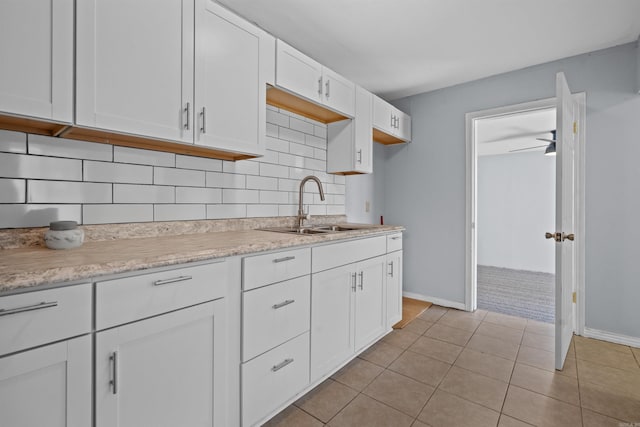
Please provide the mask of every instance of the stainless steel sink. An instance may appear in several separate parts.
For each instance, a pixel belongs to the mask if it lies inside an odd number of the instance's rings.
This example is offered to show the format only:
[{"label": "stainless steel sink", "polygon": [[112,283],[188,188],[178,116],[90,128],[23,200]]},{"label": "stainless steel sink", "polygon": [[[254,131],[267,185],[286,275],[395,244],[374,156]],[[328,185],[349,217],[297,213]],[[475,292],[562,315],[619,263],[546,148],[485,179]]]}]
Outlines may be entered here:
[{"label": "stainless steel sink", "polygon": [[366,229],[372,227],[361,226],[355,227],[333,224],[329,224],[325,225],[319,225],[300,228],[294,227],[284,227],[262,228],[257,230],[303,235],[323,234],[344,232],[348,231]]}]

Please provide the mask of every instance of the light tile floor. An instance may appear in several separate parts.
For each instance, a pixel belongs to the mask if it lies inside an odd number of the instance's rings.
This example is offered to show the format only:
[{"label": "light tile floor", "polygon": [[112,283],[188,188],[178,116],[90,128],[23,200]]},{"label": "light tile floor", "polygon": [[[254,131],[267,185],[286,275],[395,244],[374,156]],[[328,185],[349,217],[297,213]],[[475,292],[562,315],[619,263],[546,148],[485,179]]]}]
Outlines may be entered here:
[{"label": "light tile floor", "polygon": [[554,331],[552,325],[480,310],[472,313],[432,306],[404,329],[392,332],[334,375],[272,419],[267,425],[284,427],[347,426],[351,427],[454,426],[583,426],[587,427],[640,425],[640,349],[575,336],[563,371],[554,371]]}]

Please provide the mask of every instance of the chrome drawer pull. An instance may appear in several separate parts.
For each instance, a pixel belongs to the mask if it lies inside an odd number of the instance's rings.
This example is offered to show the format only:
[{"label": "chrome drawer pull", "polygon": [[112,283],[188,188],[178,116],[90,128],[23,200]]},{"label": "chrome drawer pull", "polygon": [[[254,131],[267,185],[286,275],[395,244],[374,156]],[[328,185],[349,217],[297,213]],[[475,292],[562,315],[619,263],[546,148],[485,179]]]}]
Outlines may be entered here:
[{"label": "chrome drawer pull", "polygon": [[25,312],[48,308],[55,307],[59,304],[56,300],[53,302],[43,302],[27,306],[14,308],[10,309],[0,309],[0,316],[10,315]]},{"label": "chrome drawer pull", "polygon": [[271,307],[274,309],[278,309],[286,306],[295,302],[296,301],[292,299],[290,300],[286,300],[280,303],[276,304],[275,304]]},{"label": "chrome drawer pull", "polygon": [[274,372],[278,372],[277,371],[292,363],[294,360],[293,358],[289,358],[276,365],[275,365],[270,369]]},{"label": "chrome drawer pull", "polygon": [[362,270],[359,274],[360,280],[360,284],[359,286],[360,290],[365,290],[363,289],[364,281],[364,273]]},{"label": "chrome drawer pull", "polygon": [[117,394],[117,378],[118,374],[117,367],[117,352],[113,352],[109,358],[110,361],[112,365],[112,378],[109,383],[112,388],[112,394]]},{"label": "chrome drawer pull", "polygon": [[397,240],[401,238],[400,236],[394,236],[390,238],[393,240]]},{"label": "chrome drawer pull", "polygon": [[288,261],[293,260],[297,257],[293,256],[286,256],[288,257],[278,258],[273,260],[274,263],[278,263]]},{"label": "chrome drawer pull", "polygon": [[352,284],[351,289],[352,287],[352,292],[356,292],[357,274],[358,273],[352,273]]},{"label": "chrome drawer pull", "polygon": [[394,277],[394,264],[393,262],[389,262],[388,264],[389,268],[389,273],[387,274],[391,277]]},{"label": "chrome drawer pull", "polygon": [[158,280],[154,282],[153,283],[154,286],[159,286],[183,281],[187,281],[192,279],[192,276],[179,276],[179,277],[168,279],[162,280]]}]

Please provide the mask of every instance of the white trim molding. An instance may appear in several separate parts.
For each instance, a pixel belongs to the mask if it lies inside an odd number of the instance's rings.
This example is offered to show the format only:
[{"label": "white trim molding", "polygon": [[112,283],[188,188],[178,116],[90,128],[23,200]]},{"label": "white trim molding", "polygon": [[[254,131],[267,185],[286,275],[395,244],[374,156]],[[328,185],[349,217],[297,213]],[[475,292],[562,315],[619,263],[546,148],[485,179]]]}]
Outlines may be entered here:
[{"label": "white trim molding", "polygon": [[640,337],[633,337],[595,329],[584,327],[584,333],[582,336],[589,338],[597,339],[633,347],[640,348]]},{"label": "white trim molding", "polygon": [[404,291],[402,296],[409,298],[432,303],[440,306],[462,310],[465,310],[466,308],[464,303],[456,302],[444,299],[422,295],[422,294]]}]

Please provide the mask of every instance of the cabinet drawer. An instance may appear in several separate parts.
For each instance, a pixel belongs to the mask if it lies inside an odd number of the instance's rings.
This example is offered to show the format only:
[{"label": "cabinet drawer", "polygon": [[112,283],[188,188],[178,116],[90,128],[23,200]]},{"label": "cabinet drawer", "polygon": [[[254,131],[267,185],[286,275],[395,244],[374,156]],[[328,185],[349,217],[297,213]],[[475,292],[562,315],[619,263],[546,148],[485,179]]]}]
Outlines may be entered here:
[{"label": "cabinet drawer", "polygon": [[96,329],[100,330],[196,304],[219,298],[225,296],[229,278],[228,263],[224,260],[215,263],[174,269],[156,273],[146,274],[100,282],[96,286]]},{"label": "cabinet drawer", "polygon": [[385,254],[387,245],[386,240],[386,236],[379,236],[368,238],[320,246],[313,248],[313,257],[312,272],[314,273],[332,268]]},{"label": "cabinet drawer", "polygon": [[243,293],[243,361],[247,361],[264,352],[308,330],[310,325],[310,276],[306,275],[298,278],[252,290]]},{"label": "cabinet drawer", "polygon": [[309,333],[307,332],[247,363],[242,366],[242,404],[243,412],[242,416],[243,426],[253,426],[309,384]]},{"label": "cabinet drawer", "polygon": [[14,352],[90,332],[92,326],[91,322],[92,314],[92,289],[90,283],[72,286],[0,297],[0,343],[0,355]]},{"label": "cabinet drawer", "polygon": [[387,251],[388,253],[393,252],[398,250],[402,250],[403,246],[402,241],[402,233],[394,233],[396,234],[391,234],[387,236]]},{"label": "cabinet drawer", "polygon": [[247,291],[256,288],[269,284],[278,282],[308,274],[310,273],[311,257],[311,249],[306,248],[261,255],[243,258],[243,290]]}]

